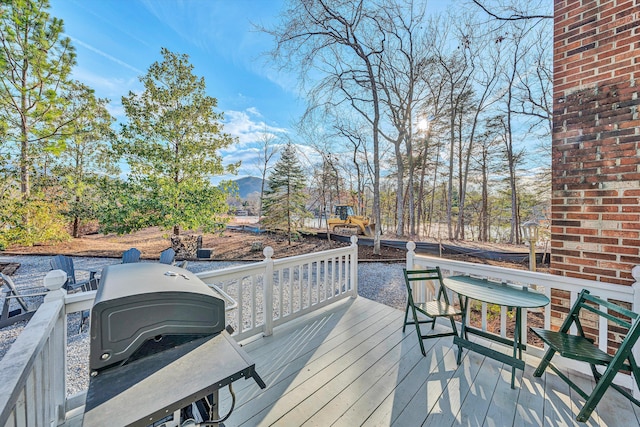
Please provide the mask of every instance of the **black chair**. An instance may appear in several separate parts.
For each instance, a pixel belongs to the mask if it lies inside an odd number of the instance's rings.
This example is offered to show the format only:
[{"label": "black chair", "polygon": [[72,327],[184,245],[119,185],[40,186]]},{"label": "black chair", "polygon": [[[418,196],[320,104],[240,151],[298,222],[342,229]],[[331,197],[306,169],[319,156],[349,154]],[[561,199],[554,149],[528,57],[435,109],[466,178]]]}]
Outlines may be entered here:
[{"label": "black chair", "polygon": [[[631,350],[640,336],[639,314],[613,303],[590,294],[588,290],[583,290],[574,304],[559,331],[551,331],[539,328],[529,328],[548,345],[548,349],[533,375],[539,378],[548,366],[552,370],[575,391],[586,400],[575,420],[582,422],[587,421],[609,386],[615,389],[636,405],[640,406],[640,401],[633,397],[628,391],[613,383],[613,379],[619,371],[625,371],[631,373],[636,383],[640,389],[640,370]],[[595,345],[592,339],[586,337],[580,320],[580,313],[583,309],[606,319],[616,330],[615,334],[624,337],[614,355],[609,354]],[[566,358],[589,363],[596,385],[589,395],[579,387],[555,366],[550,362],[556,353]],[[577,335],[569,334],[572,324],[576,327]],[[606,369],[601,373],[597,370],[597,366],[602,366]]]},{"label": "black chair", "polygon": [[[50,262],[52,270],[57,269],[64,271],[67,275],[67,281],[63,287],[65,289],[69,292],[80,291],[88,291],[97,290],[99,280],[96,276],[97,271],[89,271],[89,279],[87,280],[78,281],[75,276],[76,272],[72,258],[64,255],[55,255]],[[83,327],[87,324],[90,314],[90,310],[83,310],[81,316],[79,331],[82,331]]]},{"label": "black chair", "polygon": [[170,248],[168,248],[161,252],[159,259],[159,263],[171,265],[173,265],[175,258],[175,253],[174,249]]},{"label": "black chair", "polygon": [[[28,304],[25,297],[38,296],[46,295],[46,289],[42,288],[28,288],[18,290],[10,277],[0,272],[0,288],[5,288],[4,293],[4,301],[0,315],[0,328],[8,326],[20,321],[29,320],[36,311],[37,307],[33,307]],[[17,302],[18,308],[11,310],[10,306],[13,299]],[[39,292],[32,292],[33,289],[38,289]]]},{"label": "black chair", "polygon": [[98,285],[98,280],[96,277],[96,271],[89,271],[89,279],[78,281],[76,278],[76,270],[74,266],[73,260],[71,257],[63,255],[55,255],[50,261],[50,265],[52,270],[58,269],[64,271],[67,275],[67,281],[63,287],[65,290],[70,291],[82,290],[83,291],[96,290]]},{"label": "black chair", "polygon": [[130,263],[136,263],[140,261],[141,252],[138,249],[134,248],[130,248],[130,249],[122,253],[122,262],[123,264]]},{"label": "black chair", "polygon": [[[403,269],[408,296],[404,319],[403,334],[407,325],[414,324],[417,333],[422,354],[426,356],[423,340],[424,339],[458,335],[454,317],[463,313],[450,304],[446,290],[443,284],[442,276],[439,266],[432,269],[414,270]],[[422,303],[416,303],[413,298],[413,284],[417,282],[436,282],[438,287],[437,296],[434,300]],[[420,324],[426,324],[431,323],[433,330],[438,317],[445,317],[449,318],[452,330],[448,332],[429,334],[423,335],[420,329]],[[419,320],[418,312],[430,318],[427,320]],[[408,321],[408,316],[410,310],[412,313],[413,321]]]}]

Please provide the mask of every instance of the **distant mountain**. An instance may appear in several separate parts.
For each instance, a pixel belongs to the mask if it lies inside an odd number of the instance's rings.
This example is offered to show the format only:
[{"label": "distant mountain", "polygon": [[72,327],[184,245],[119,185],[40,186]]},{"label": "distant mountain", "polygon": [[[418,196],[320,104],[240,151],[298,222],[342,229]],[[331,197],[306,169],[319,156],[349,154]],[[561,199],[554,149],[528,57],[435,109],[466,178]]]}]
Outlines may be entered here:
[{"label": "distant mountain", "polygon": [[262,179],[257,177],[245,177],[233,181],[238,185],[238,194],[241,199],[246,199],[248,195],[254,192],[260,193],[261,189]]}]

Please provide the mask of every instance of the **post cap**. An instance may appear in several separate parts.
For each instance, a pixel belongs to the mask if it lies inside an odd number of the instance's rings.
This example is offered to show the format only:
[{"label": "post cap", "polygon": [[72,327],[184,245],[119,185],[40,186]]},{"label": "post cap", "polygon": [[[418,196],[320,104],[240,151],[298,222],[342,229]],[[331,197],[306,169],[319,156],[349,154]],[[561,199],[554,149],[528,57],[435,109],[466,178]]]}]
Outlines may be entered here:
[{"label": "post cap", "polygon": [[62,270],[56,269],[58,270],[52,270],[47,273],[43,279],[43,286],[50,290],[55,290],[59,289],[66,283],[67,279],[67,274]]}]

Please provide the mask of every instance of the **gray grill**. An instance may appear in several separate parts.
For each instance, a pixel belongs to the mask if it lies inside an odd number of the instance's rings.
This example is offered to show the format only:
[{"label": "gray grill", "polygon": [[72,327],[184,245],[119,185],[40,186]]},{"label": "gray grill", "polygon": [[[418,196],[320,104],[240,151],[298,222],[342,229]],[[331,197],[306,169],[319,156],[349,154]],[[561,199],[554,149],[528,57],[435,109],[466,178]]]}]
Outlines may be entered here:
[{"label": "gray grill", "polygon": [[[90,366],[91,377],[85,403],[84,424],[96,427],[166,425],[177,426],[192,416],[181,414],[193,403],[203,405],[208,402],[203,415],[206,425],[217,425],[229,417],[235,406],[235,395],[232,390],[232,383],[242,378],[252,378],[261,389],[267,387],[255,370],[255,364],[225,329],[225,304],[220,295],[187,270],[158,263],[137,263],[109,266],[103,270],[91,316]],[[218,390],[228,386],[232,399],[231,409],[221,418],[218,413]]]},{"label": "gray grill", "polygon": [[108,266],[103,270],[91,317],[90,370],[95,373],[104,369],[123,364],[205,336],[219,334],[225,327],[225,312],[224,301],[210,288],[192,273],[184,269],[157,263],[137,263]]}]

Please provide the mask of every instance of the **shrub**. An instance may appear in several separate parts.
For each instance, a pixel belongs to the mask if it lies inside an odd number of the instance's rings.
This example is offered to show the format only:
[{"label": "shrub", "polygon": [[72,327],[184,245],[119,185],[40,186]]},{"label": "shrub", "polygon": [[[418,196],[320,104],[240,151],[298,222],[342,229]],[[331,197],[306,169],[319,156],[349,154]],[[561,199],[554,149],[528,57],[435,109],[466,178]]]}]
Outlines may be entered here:
[{"label": "shrub", "polygon": [[69,240],[70,236],[66,229],[66,222],[57,205],[51,202],[35,197],[28,200],[23,200],[15,198],[5,198],[0,209],[0,249],[5,249],[11,245],[17,245],[32,246],[36,244],[45,244]]}]

